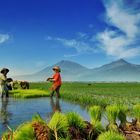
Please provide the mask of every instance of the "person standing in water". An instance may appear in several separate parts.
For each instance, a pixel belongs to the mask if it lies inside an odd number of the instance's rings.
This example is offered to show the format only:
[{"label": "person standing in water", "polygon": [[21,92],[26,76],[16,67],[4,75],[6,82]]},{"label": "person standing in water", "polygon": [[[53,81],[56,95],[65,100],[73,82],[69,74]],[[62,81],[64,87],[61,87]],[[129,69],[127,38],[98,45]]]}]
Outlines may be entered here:
[{"label": "person standing in water", "polygon": [[54,71],[54,75],[51,77],[47,78],[47,81],[49,81],[53,83],[51,88],[51,92],[50,97],[52,97],[54,93],[55,92],[56,92],[56,96],[59,97],[60,97],[60,91],[59,93],[60,89],[61,85],[62,85],[61,76],[60,74],[61,70],[59,66],[55,66],[55,68],[54,66],[52,70]]},{"label": "person standing in water", "polygon": [[1,98],[3,98],[5,94],[6,97],[9,97],[8,93],[7,82],[7,74],[9,71],[9,69],[5,68],[3,68],[0,72],[0,92]]}]

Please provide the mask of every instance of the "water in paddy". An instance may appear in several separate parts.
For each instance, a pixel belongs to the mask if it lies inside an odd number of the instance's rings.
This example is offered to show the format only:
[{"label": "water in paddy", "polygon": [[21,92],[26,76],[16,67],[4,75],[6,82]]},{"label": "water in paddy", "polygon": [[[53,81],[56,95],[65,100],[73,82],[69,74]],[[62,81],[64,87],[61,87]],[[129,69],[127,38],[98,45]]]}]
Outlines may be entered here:
[{"label": "water in paddy", "polygon": [[76,112],[82,116],[85,120],[89,120],[89,116],[85,108],[84,108],[79,105],[78,105],[61,100],[62,99],[52,98],[43,98],[25,99],[15,99],[11,98],[7,99],[0,99],[0,137],[4,131],[7,130],[7,125],[11,127],[11,128],[15,128],[20,124],[26,121],[31,120],[32,116],[36,113],[39,113],[42,117],[42,118],[46,119],[46,120],[50,118],[55,111],[58,110],[62,112],[67,112],[72,111]]}]

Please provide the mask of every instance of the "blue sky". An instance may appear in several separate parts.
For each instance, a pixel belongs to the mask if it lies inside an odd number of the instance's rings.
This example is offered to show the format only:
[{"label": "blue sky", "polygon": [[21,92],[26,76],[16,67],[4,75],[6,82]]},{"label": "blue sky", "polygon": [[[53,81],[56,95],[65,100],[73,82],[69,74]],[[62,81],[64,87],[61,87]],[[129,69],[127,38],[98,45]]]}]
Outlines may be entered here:
[{"label": "blue sky", "polygon": [[90,0],[5,0],[0,2],[0,67],[7,67],[11,69],[10,74],[13,75],[36,72],[61,60],[69,60],[77,62],[87,67],[92,68],[97,67],[115,60],[122,58],[128,61],[136,64],[140,64],[140,1],[138,0]]}]

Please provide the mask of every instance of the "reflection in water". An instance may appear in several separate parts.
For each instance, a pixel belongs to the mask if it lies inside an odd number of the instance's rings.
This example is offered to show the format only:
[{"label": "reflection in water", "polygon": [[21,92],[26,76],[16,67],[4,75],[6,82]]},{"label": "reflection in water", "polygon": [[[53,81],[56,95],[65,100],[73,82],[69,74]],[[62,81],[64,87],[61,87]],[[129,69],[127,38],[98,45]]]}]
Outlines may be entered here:
[{"label": "reflection in water", "polygon": [[50,104],[52,108],[52,114],[53,114],[57,111],[61,112],[61,110],[59,102],[59,98],[57,97],[56,97],[54,102],[54,98],[50,98]]},{"label": "reflection in water", "polygon": [[3,126],[6,127],[9,123],[10,114],[7,110],[8,100],[9,102],[8,98],[1,98],[1,102],[0,115],[0,122],[2,122]]},{"label": "reflection in water", "polygon": [[[9,128],[15,128],[22,123],[27,121],[31,120],[32,116],[37,112],[41,115],[41,117],[47,121],[51,121],[50,120],[53,114],[56,110],[61,112],[66,113],[72,111],[76,112],[83,116],[86,120],[89,120],[89,115],[88,117],[87,111],[80,106],[73,103],[66,102],[61,99],[54,97],[52,99],[47,97],[43,97],[43,98],[24,99],[17,99],[9,98],[9,100],[5,101],[6,99],[1,100],[1,97],[0,100],[0,135],[1,137],[2,133],[8,130],[7,125],[11,127]],[[5,123],[6,125],[4,125]]]}]

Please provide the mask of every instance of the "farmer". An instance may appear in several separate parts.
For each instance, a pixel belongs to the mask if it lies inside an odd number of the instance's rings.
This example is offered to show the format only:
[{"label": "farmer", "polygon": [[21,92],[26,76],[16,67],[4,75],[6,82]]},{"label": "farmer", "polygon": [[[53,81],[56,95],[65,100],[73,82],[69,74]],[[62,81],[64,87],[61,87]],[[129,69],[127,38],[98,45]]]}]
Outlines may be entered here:
[{"label": "farmer", "polygon": [[5,94],[6,97],[9,97],[8,93],[7,82],[7,74],[9,71],[9,69],[5,68],[3,68],[0,72],[0,90],[1,98],[3,98]]},{"label": "farmer", "polygon": [[54,93],[55,92],[56,92],[56,96],[59,97],[60,97],[60,93],[59,92],[62,82],[61,81],[61,77],[60,73],[61,71],[59,67],[60,66],[55,66],[55,68],[54,66],[52,70],[54,71],[54,75],[51,77],[47,78],[47,81],[53,82],[51,89],[51,92],[50,97],[52,97]]}]

